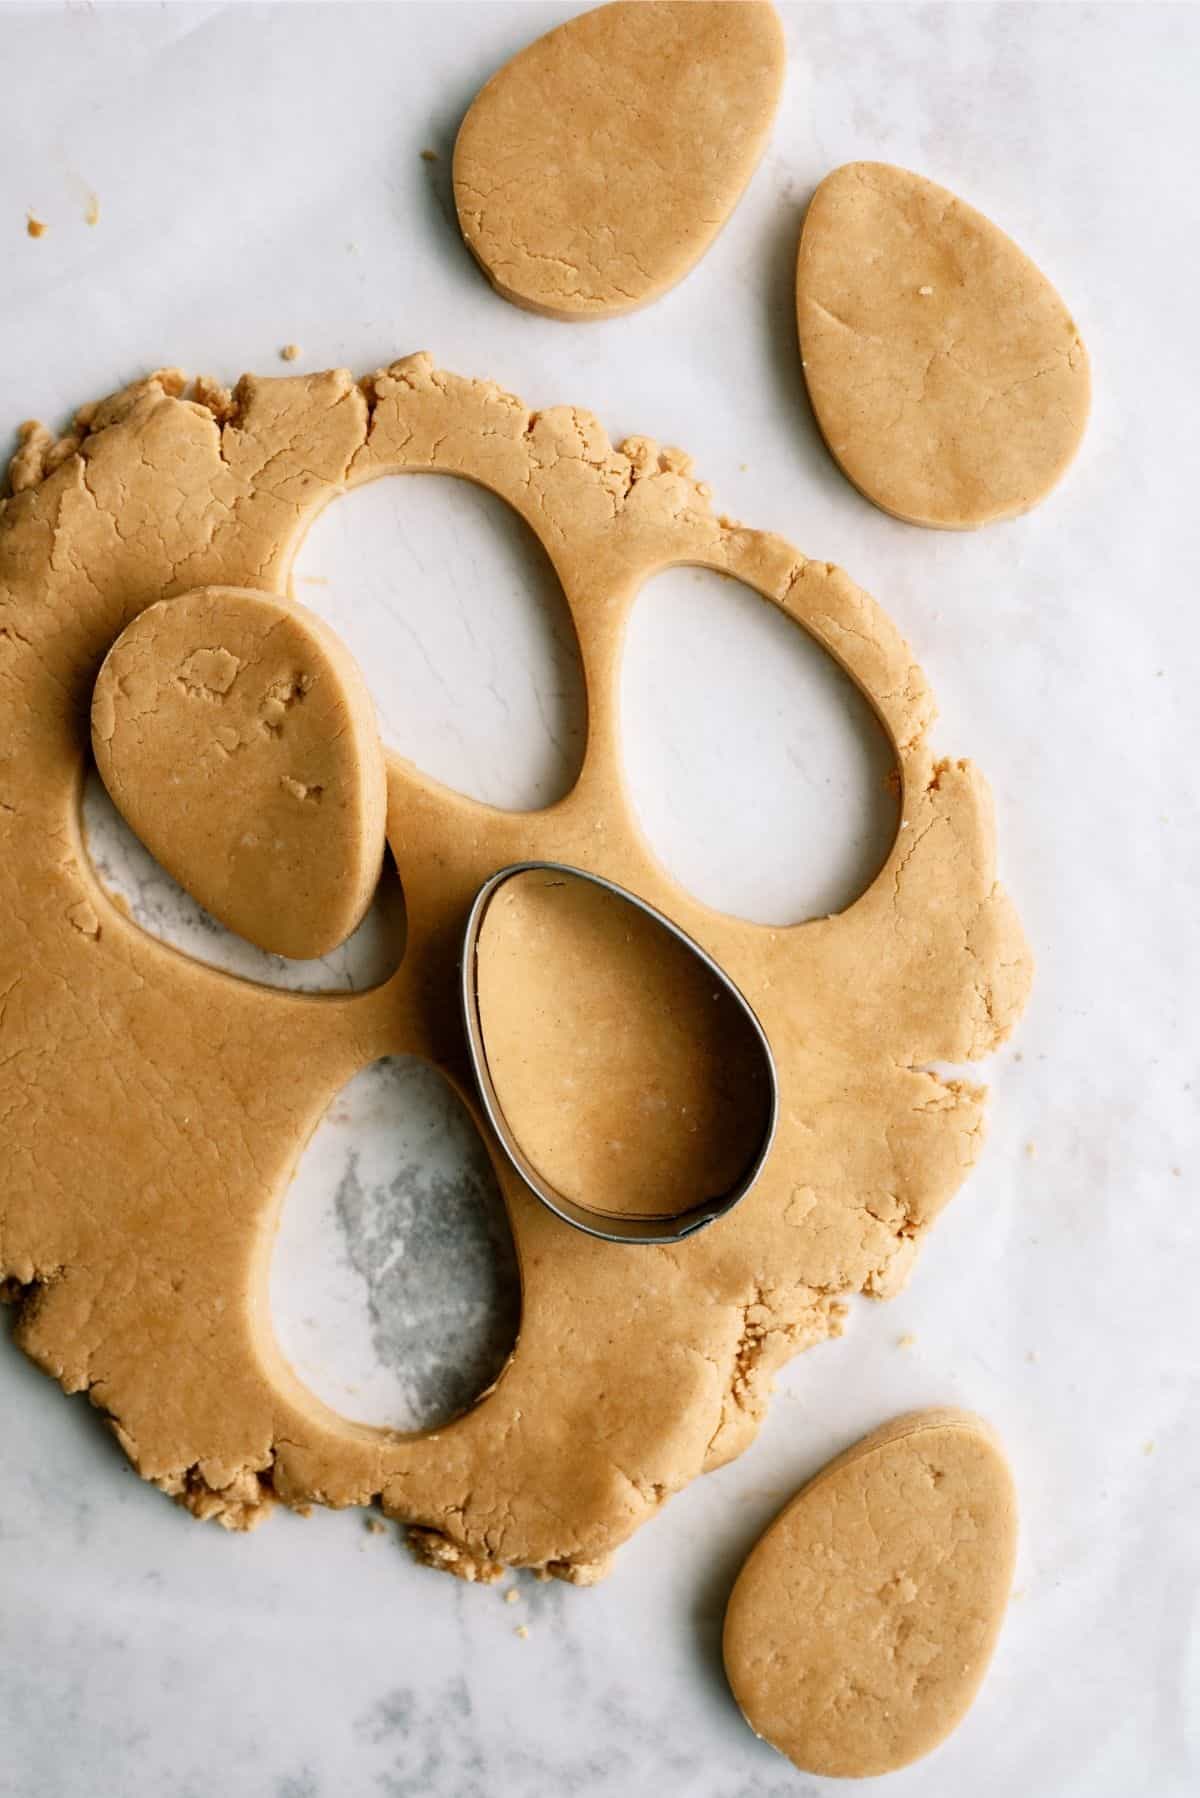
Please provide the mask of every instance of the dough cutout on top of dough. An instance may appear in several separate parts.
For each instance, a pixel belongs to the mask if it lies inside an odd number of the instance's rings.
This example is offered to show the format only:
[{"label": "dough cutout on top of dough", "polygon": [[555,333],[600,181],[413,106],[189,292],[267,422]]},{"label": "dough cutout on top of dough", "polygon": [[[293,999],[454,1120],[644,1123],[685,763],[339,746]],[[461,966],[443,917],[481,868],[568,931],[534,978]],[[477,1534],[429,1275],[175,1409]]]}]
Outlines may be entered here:
[{"label": "dough cutout on top of dough", "polygon": [[128,825],[173,877],[215,918],[260,948],[295,959],[316,959],[343,943],[362,920],[378,883],[384,855],[386,775],[371,699],[356,665],[334,632],[303,606],[253,591],[214,586],[152,605],[127,627],[104,660],[92,698],[92,745],[99,773]]},{"label": "dough cutout on top of dough", "polygon": [[[136,1469],[199,1516],[247,1529],[274,1505],[381,1503],[431,1561],[470,1578],[525,1564],[582,1582],[678,1489],[747,1448],[763,1418],[774,1372],[794,1354],[840,1331],[847,1298],[899,1290],[923,1237],[979,1156],[985,1092],[932,1068],[991,1054],[1019,1017],[1030,983],[1030,960],[1013,907],[997,881],[990,798],[976,768],[931,751],[932,696],[911,651],[880,607],[834,566],[716,513],[684,454],[635,437],[615,448],[592,413],[565,405],[535,413],[494,383],[455,376],[417,354],[357,382],[344,371],[241,382],[235,393],[166,370],[80,412],[70,439],[26,433],[15,494],[0,505],[0,1104],[7,1176],[0,1191],[0,1282],[18,1307],[15,1340],[41,1368],[100,1407]],[[543,812],[503,813],[449,791],[386,749],[387,839],[406,893],[407,952],[392,976],[368,992],[315,996],[254,986],[178,956],[106,897],[81,846],[78,810],[92,688],[114,641],[148,608],[214,587],[285,594],[299,541],[321,508],[359,481],[426,472],[456,474],[496,492],[534,529],[553,561],[575,624],[590,706],[585,758],[573,790]],[[606,1244],[567,1227],[529,1194],[491,1143],[521,1268],[522,1316],[515,1352],[490,1391],[453,1423],[415,1436],[342,1419],[306,1390],[278,1349],[264,1296],[275,1222],[301,1147],[349,1077],[384,1055],[418,1055],[441,1069],[480,1122],[457,1002],[459,945],[472,897],[497,869],[525,860],[560,861],[610,878],[671,919],[715,959],[754,1009],[773,1047],[780,1088],[779,1131],[755,1187],[728,1217],[672,1248]],[[815,638],[863,689],[894,746],[901,784],[900,828],[886,865],[847,911],[772,929],[713,912],[670,881],[645,842],[628,801],[619,754],[620,659],[626,618],[646,577],[671,564],[703,565],[743,581]]]},{"label": "dough cutout on top of dough", "polygon": [[796,269],[797,320],[803,370],[816,421],[833,458],[850,481],[880,508],[907,522],[942,529],[971,529],[1026,512],[1044,498],[1061,478],[1081,442],[1090,404],[1090,364],[1074,321],[1049,281],[1018,246],[984,216],[944,188],[912,172],[882,163],[861,162],[838,167],[817,186],[804,221]]}]

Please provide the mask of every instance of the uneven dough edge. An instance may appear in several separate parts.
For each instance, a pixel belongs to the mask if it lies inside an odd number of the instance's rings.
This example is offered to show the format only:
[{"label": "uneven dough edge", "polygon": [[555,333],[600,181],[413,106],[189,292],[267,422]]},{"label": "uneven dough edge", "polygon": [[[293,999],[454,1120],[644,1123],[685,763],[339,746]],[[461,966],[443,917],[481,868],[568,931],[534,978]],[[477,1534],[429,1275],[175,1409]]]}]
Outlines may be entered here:
[{"label": "uneven dough edge", "polygon": [[[0,906],[16,926],[0,949],[0,1123],[13,1172],[0,1209],[0,1274],[21,1304],[16,1338],[39,1365],[103,1410],[135,1467],[199,1516],[249,1528],[277,1498],[296,1507],[373,1501],[475,1564],[590,1570],[697,1473],[741,1453],[761,1422],[773,1372],[792,1355],[840,1330],[845,1295],[898,1290],[925,1231],[979,1154],[983,1092],[923,1070],[987,1054],[1008,1034],[1029,990],[1029,959],[1011,906],[996,884],[987,788],[969,763],[935,762],[924,744],[933,704],[910,651],[875,603],[833,566],[806,560],[783,541],[716,516],[685,455],[637,437],[614,450],[592,414],[564,406],[533,414],[493,384],[446,375],[416,355],[356,384],[344,371],[221,387],[167,370],[83,410],[66,439],[26,426],[0,516]],[[533,819],[490,813],[389,758],[390,836],[410,906],[410,946],[397,976],[372,994],[318,1001],[245,986],[173,954],[126,919],[97,884],[79,840],[77,784],[90,683],[108,645],[133,615],[163,595],[220,582],[284,592],[291,557],[315,511],[356,481],[407,468],[462,473],[502,494],[538,532],[562,578],[579,636],[591,701],[587,763],[571,796]],[[381,1053],[423,1053],[465,1089],[462,1058],[419,992],[447,972],[438,909],[535,843],[539,855],[595,864],[673,915],[726,965],[765,1018],[786,1072],[781,1141],[758,1189],[727,1222],[676,1250],[639,1251],[640,1281],[628,1280],[627,1250],[574,1238],[500,1172],[522,1267],[525,1309],[516,1353],[492,1392],[447,1428],[409,1439],[338,1420],[294,1380],[259,1313],[276,1211],[301,1146],[344,1080]],[[745,580],[805,624],[865,689],[897,746],[905,812],[895,849],[874,885],[841,916],[778,932],[718,917],[675,889],[648,853],[620,797],[616,700],[621,624],[643,578],[672,562],[702,563]],[[143,1128],[118,1146],[97,1135],[97,1119],[126,1116],[134,1091]],[[238,1082],[265,1033],[280,1046],[272,1079]],[[174,1097],[183,1089],[201,1126],[182,1118]]]}]

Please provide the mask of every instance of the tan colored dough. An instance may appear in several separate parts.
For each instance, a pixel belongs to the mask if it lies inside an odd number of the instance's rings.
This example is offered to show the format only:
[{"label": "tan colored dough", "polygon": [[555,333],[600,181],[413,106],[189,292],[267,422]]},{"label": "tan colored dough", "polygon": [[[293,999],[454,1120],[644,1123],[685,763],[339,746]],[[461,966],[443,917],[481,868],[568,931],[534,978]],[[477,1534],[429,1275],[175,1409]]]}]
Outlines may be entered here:
[{"label": "tan colored dough", "polygon": [[[199,1514],[244,1528],[271,1502],[366,1504],[446,1538],[457,1569],[494,1562],[587,1573],[690,1479],[745,1449],[762,1419],[773,1372],[792,1355],[838,1331],[847,1294],[898,1290],[933,1219],[964,1180],[981,1147],[984,1092],[930,1068],[991,1053],[1024,1005],[1031,969],[1017,918],[995,877],[991,808],[983,779],[969,763],[936,760],[926,740],[933,700],[909,649],[880,608],[833,565],[807,560],[782,539],[718,518],[683,456],[640,437],[614,449],[592,413],[565,406],[536,413],[490,382],[461,379],[414,355],[358,385],[345,371],[241,382],[230,413],[188,400],[180,374],[159,374],[78,414],[81,447],[0,511],[0,1042],[0,1271],[19,1303],[16,1339],[39,1366],[101,1407],[137,1469]],[[79,803],[92,684],[113,641],[142,608],[201,586],[230,585],[283,593],[304,530],[336,495],[375,476],[433,470],[468,477],[504,498],[538,535],[560,576],[579,640],[589,705],[587,750],[576,787],[548,811],[501,813],[449,791],[388,751],[388,837],[407,897],[408,947],[397,972],[371,992],[314,996],[262,988],[189,961],[149,936],[104,893],[81,844]],[[451,1425],[411,1437],[346,1421],[318,1401],[285,1363],[270,1328],[266,1286],[275,1222],[300,1150],[343,1083],[380,1055],[416,1054],[442,1068],[476,1115],[455,993],[460,929],[483,877],[519,859],[564,860],[610,877],[672,918],[722,964],[759,1016],[775,1050],[781,1085],[781,1127],[758,1185],[726,1220],[670,1249],[594,1241],[550,1215],[493,1153],[520,1261],[523,1315],[514,1355],[490,1393]],[[706,566],[747,583],[815,636],[863,688],[895,746],[902,784],[901,828],[872,886],[843,914],[777,930],[718,915],[677,888],[650,854],[625,794],[619,758],[619,669],[627,616],[646,577],[674,563]]]},{"label": "tan colored dough", "polygon": [[943,529],[971,529],[1028,511],[1049,493],[1076,455],[1090,407],[1090,364],[1076,327],[1053,286],[1021,250],[989,220],[945,189],[909,171],[879,163],[852,163],[835,170],[818,185],[805,219],[797,261],[796,292],[801,357],[814,414],[831,454],[851,482],[876,505],[906,522]]},{"label": "tan colored dough", "polygon": [[822,1469],[787,1506],[752,1550],[733,1589],[725,1619],[724,1660],[733,1693],[754,1730],[807,1773],[859,1777],[892,1772],[931,1751],[960,1723],[979,1689],[998,1637],[1011,1587],[1018,1517],[1012,1479],[1002,1451],[985,1424],[969,1413],[947,1409],[905,1415],[871,1434]]},{"label": "tan colored dough", "polygon": [[299,605],[250,591],[211,586],[151,607],[138,616],[108,653],[95,686],[92,707],[92,745],[98,769],[117,807],[144,844],[197,901],[228,927],[269,952],[302,959],[320,958],[346,939],[362,919],[377,885],[383,858],[387,793],[385,767],[370,696],[355,663],[333,631]]},{"label": "tan colored dough", "polygon": [[765,0],[620,0],[567,21],[514,56],[479,92],[460,127],[452,163],[455,199],[464,240],[500,294],[525,308],[565,320],[622,314],[651,302],[685,276],[709,247],[740,198],[765,147],[783,81],[786,53],[778,16]]},{"label": "tan colored dough", "polygon": [[688,948],[646,915],[591,883],[532,870],[504,882],[487,908],[478,942],[476,981],[485,1051],[501,1108],[524,1153],[552,1187],[587,1208],[645,1216],[676,1215],[704,1199],[730,1192],[760,1146],[766,1128],[769,1093],[760,1046],[743,1009]]}]

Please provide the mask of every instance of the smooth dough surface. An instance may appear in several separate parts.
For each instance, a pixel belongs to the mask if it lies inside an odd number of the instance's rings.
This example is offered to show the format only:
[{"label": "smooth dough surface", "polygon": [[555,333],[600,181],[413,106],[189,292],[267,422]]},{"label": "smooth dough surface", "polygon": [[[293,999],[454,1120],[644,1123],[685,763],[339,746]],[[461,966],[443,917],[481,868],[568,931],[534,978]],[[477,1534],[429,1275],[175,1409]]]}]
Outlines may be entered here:
[{"label": "smooth dough surface", "polygon": [[588,1208],[642,1216],[673,1215],[731,1190],[750,1164],[766,1130],[769,1093],[760,1046],[742,1007],[687,946],[627,902],[587,882],[531,870],[504,882],[489,905],[479,937],[476,980],[485,1050],[500,1105],[517,1139],[537,1170],[558,1191]]},{"label": "smooth dough surface", "polygon": [[[762,1419],[774,1369],[839,1329],[846,1294],[897,1291],[925,1233],[980,1153],[985,1093],[930,1066],[988,1055],[1009,1031],[1028,994],[1030,961],[1013,908],[996,880],[989,794],[971,763],[935,759],[927,741],[933,699],[909,649],[880,608],[838,569],[716,514],[684,455],[637,437],[614,449],[593,414],[567,405],[535,413],[493,383],[446,374],[417,354],[357,383],[345,371],[241,382],[236,393],[166,371],[81,412],[67,440],[25,432],[15,492],[0,512],[0,1086],[0,1275],[19,1307],[17,1342],[68,1391],[88,1391],[139,1471],[202,1516],[245,1528],[272,1503],[384,1504],[437,1563],[476,1577],[503,1563],[542,1566],[580,1580],[690,1479],[745,1449]],[[427,470],[469,477],[505,499],[539,536],[561,580],[580,645],[589,707],[586,757],[573,791],[542,813],[501,813],[449,791],[388,750],[388,839],[405,890],[408,943],[399,969],[370,992],[313,996],[262,988],[188,961],[147,934],[104,893],[82,844],[79,811],[92,685],[112,642],[146,606],[213,584],[284,593],[306,527],[335,496],[369,478]],[[670,1249],[605,1244],[564,1226],[519,1184],[493,1145],[520,1265],[523,1313],[515,1352],[491,1391],[451,1425],[411,1437],[342,1420],[298,1381],[271,1333],[266,1285],[276,1219],[301,1149],[345,1081],[380,1056],[416,1054],[444,1071],[478,1122],[457,999],[457,957],[471,896],[499,867],[534,858],[584,866],[636,893],[698,940],[747,996],[774,1047],[782,1093],[779,1133],[757,1185],[726,1220]],[[863,688],[895,747],[902,788],[899,836],[876,881],[845,913],[778,930],[718,915],[676,888],[649,851],[626,796],[620,763],[619,664],[627,615],[645,578],[670,564],[704,565],[748,584],[813,635]]]},{"label": "smooth dough surface", "polygon": [[789,1504],[752,1550],[733,1589],[726,1615],[723,1658],[734,1695],[755,1731],[808,1773],[860,1777],[890,1772],[928,1753],[956,1727],[973,1701],[991,1659],[1007,1604],[1016,1549],[1017,1511],[1012,1478],[1000,1447],[981,1419],[957,1410],[933,1410],[900,1417],[853,1446],[818,1473]]},{"label": "smooth dough surface", "polygon": [[829,450],[849,480],[876,505],[906,522],[944,529],[971,529],[1025,512],[1044,498],[1066,470],[1081,441],[1090,405],[1090,365],[1076,326],[1055,289],[1017,245],[980,213],[934,182],[898,167],[867,162],[844,165],[820,182],[807,212],[797,257],[796,294],[801,359],[814,414]]},{"label": "smooth dough surface", "polygon": [[455,200],[465,241],[499,293],[523,307],[564,319],[612,316],[647,304],[680,280],[703,255],[736,205],[765,147],[783,81],[786,53],[778,16],[763,0],[619,0],[567,21],[516,55],[482,89],[467,112],[456,143],[453,170]]},{"label": "smooth dough surface", "polygon": [[152,853],[196,900],[228,927],[269,952],[301,959],[323,956],[343,941],[360,923],[378,883],[384,851],[387,790],[385,767],[370,696],[354,662],[334,632],[300,605],[251,591],[211,586],[151,607],[136,618],[109,652],[95,684],[92,706],[92,745],[97,767],[119,811]]}]

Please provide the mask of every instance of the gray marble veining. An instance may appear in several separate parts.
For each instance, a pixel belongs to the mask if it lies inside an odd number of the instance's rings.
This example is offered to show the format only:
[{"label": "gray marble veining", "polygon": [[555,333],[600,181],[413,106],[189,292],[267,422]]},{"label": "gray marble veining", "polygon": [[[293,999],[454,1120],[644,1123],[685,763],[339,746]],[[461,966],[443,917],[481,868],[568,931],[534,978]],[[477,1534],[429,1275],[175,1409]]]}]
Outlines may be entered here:
[{"label": "gray marble veining", "polygon": [[472,1124],[449,1087],[418,1063],[383,1062],[365,1076],[385,1084],[399,1116],[422,1109],[432,1115],[440,1149],[439,1159],[413,1154],[399,1162],[391,1178],[367,1184],[360,1175],[360,1156],[351,1149],[333,1200],[348,1262],[364,1283],[377,1364],[404,1383],[404,1427],[429,1427],[463,1410],[496,1378],[515,1341],[519,1316],[519,1286],[513,1242],[497,1181]]}]

